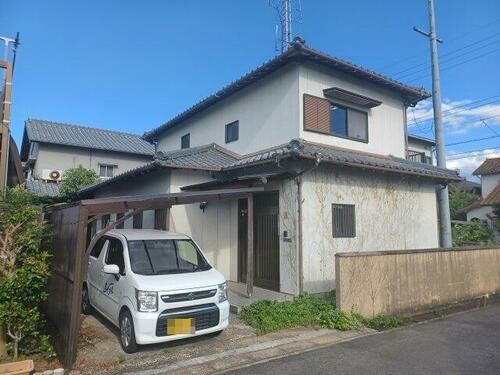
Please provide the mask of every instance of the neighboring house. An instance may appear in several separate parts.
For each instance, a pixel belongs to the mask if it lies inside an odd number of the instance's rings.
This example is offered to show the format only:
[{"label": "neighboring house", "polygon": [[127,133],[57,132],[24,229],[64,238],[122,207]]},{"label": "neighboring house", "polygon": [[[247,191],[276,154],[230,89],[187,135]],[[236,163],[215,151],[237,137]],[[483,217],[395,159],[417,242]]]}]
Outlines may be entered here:
[{"label": "neighboring house", "polygon": [[500,205],[500,157],[487,159],[473,172],[473,175],[480,176],[481,182],[481,197],[476,201],[464,209],[467,215],[467,220],[472,222],[476,220],[486,222],[489,227],[493,229],[493,218],[494,220],[493,207],[496,205]]},{"label": "neighboring house", "polygon": [[433,165],[433,147],[435,147],[435,141],[427,138],[414,135],[408,135],[408,154],[407,156],[408,160],[429,164]]},{"label": "neighboring house", "polygon": [[48,192],[50,197],[56,189],[52,186],[43,186],[48,184],[59,183],[63,178],[66,170],[80,166],[93,170],[102,178],[109,178],[151,161],[154,153],[154,146],[137,135],[113,131],[33,119],[28,119],[25,123],[21,152],[21,159],[23,163],[27,180],[34,180],[38,182],[27,184],[28,188],[32,187],[34,193]]},{"label": "neighboring house", "polygon": [[[157,143],[159,151],[153,162],[80,190],[81,196],[87,198],[257,186],[264,187],[265,192],[254,195],[254,277],[256,286],[293,295],[304,292],[323,293],[335,288],[335,253],[349,251],[389,250],[439,247],[435,186],[462,180],[456,172],[407,160],[405,109],[430,96],[423,89],[410,87],[348,62],[324,54],[306,46],[302,40],[296,38],[290,49],[144,135],[145,140]],[[213,264],[236,286],[246,280],[247,227],[248,223],[246,200],[173,206],[167,216],[168,229],[189,234],[201,245]],[[124,223],[126,227],[161,227],[162,212],[146,213]]]}]

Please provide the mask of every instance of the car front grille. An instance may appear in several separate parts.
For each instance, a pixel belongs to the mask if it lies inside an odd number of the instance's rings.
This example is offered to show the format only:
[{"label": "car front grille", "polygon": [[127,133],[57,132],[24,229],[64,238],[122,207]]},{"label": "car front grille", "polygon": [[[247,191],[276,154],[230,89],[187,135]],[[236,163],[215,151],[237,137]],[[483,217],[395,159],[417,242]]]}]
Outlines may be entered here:
[{"label": "car front grille", "polygon": [[167,320],[175,318],[195,318],[195,327],[196,331],[202,330],[217,326],[219,323],[220,316],[219,309],[215,304],[211,303],[212,304],[206,304],[165,310],[159,315],[156,328],[156,336],[167,336]]},{"label": "car front grille", "polygon": [[216,295],[218,289],[212,289],[210,290],[206,290],[186,293],[182,293],[166,295],[161,296],[162,301],[166,303],[181,302],[186,301],[210,298]]}]

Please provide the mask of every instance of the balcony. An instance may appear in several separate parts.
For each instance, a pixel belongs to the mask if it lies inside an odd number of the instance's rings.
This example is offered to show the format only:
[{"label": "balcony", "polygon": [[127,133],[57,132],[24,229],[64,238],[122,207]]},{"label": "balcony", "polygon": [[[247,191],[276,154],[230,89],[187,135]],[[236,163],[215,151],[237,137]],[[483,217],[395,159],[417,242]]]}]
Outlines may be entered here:
[{"label": "balcony", "polygon": [[408,153],[407,159],[411,161],[427,164],[432,165],[432,158],[431,156],[427,156],[424,152],[420,152],[414,151],[409,150]]}]

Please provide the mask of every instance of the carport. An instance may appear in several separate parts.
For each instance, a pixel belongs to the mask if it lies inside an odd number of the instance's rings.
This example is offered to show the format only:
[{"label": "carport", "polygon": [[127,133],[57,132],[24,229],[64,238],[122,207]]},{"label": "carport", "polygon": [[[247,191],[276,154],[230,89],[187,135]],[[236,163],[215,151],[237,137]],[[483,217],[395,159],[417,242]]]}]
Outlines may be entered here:
[{"label": "carport", "polygon": [[[169,209],[173,206],[204,202],[247,198],[248,206],[248,217],[253,217],[254,207],[252,194],[264,191],[263,187],[251,188],[228,189],[139,196],[129,196],[83,200],[68,204],[60,204],[48,207],[46,213],[53,230],[52,247],[52,270],[48,285],[49,297],[44,309],[54,330],[55,346],[60,358],[66,368],[71,368],[75,363],[77,352],[77,342],[80,326],[81,298],[82,287],[91,248],[105,233],[134,216],[146,210],[155,210],[155,228],[168,230]],[[248,296],[252,296],[254,269],[253,243],[254,235],[253,220],[248,220],[248,242],[246,286]],[[90,227],[94,221],[105,215],[116,214],[119,218],[113,221],[91,238]]]}]

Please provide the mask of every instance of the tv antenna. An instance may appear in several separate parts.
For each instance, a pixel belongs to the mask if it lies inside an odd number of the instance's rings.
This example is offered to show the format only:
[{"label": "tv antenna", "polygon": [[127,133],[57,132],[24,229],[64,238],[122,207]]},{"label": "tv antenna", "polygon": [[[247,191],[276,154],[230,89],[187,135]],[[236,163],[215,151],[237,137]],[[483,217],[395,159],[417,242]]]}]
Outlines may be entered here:
[{"label": "tv antenna", "polygon": [[298,7],[294,9],[292,5],[292,0],[269,0],[269,6],[275,10],[277,15],[277,22],[275,28],[275,50],[281,53],[285,52],[290,46],[293,38],[292,29],[292,25],[293,21],[297,21],[298,23],[302,23],[302,13],[301,0],[297,0]]}]

